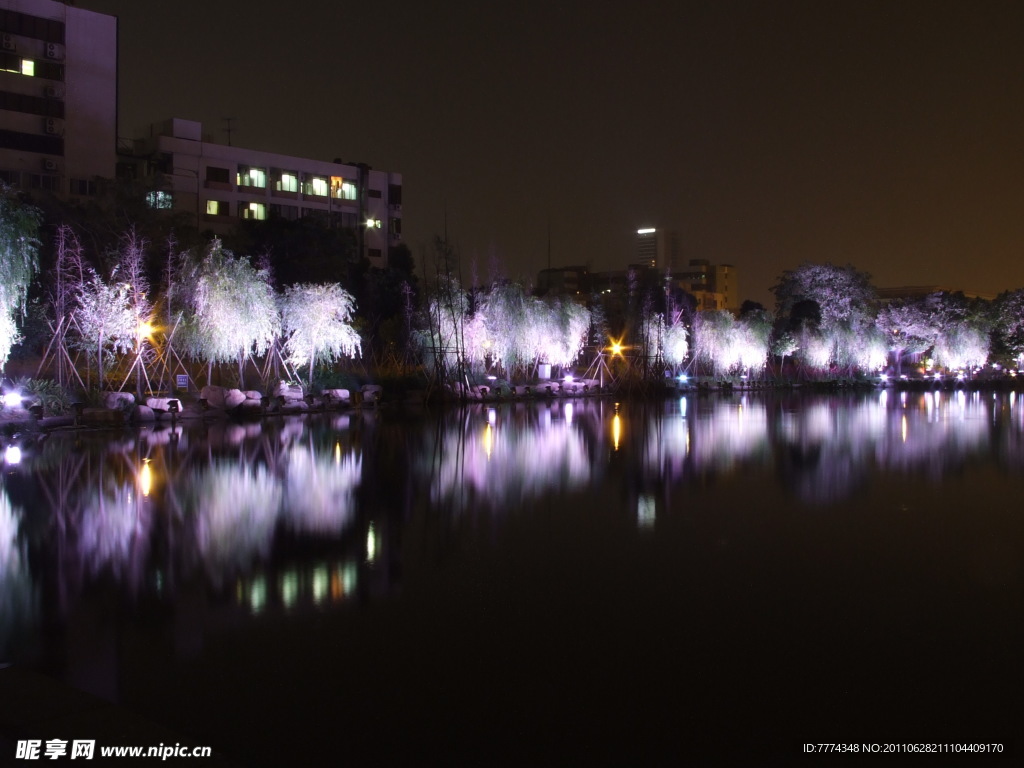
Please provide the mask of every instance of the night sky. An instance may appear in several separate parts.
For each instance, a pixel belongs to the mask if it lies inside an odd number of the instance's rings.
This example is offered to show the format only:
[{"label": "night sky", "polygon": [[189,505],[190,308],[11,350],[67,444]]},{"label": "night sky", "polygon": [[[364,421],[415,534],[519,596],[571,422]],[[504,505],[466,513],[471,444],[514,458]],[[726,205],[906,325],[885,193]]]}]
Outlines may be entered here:
[{"label": "night sky", "polygon": [[642,225],[678,229],[684,256],[737,265],[742,297],[766,301],[779,272],[807,261],[850,263],[872,274],[877,286],[934,284],[990,293],[1024,286],[1024,2],[743,2],[585,3],[389,2],[194,0],[156,3],[133,0],[79,0],[78,6],[120,17],[120,133],[172,116],[200,120],[217,141],[226,141],[224,117],[233,117],[235,145],[329,160],[359,161],[404,174],[404,235],[415,254],[444,227],[464,258],[464,273],[533,278],[550,258],[553,266],[587,264],[593,269],[623,268],[633,257],[633,232]]}]

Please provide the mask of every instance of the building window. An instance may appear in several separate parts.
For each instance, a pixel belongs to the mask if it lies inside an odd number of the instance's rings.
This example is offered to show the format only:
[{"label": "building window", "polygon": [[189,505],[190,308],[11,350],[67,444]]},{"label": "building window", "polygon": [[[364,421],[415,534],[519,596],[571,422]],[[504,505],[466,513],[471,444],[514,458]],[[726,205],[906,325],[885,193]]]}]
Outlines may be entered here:
[{"label": "building window", "polygon": [[35,64],[34,60],[23,58],[13,54],[8,53],[0,54],[0,71],[2,71],[29,76],[35,76]]},{"label": "building window", "polygon": [[289,221],[293,221],[299,219],[299,206],[276,204],[270,204],[270,213],[271,217],[278,217]]},{"label": "building window", "polygon": [[297,193],[298,191],[298,176],[296,172],[288,171],[283,171],[275,182],[275,191]]},{"label": "building window", "polygon": [[336,176],[332,176],[330,180],[331,197],[335,199],[352,200],[357,200],[357,190],[356,186],[352,181]]},{"label": "building window", "polygon": [[388,200],[391,205],[402,205],[402,185],[398,184],[389,184],[388,191]]},{"label": "building window", "polygon": [[64,102],[53,98],[46,98],[4,91],[0,91],[0,110],[16,111],[31,114],[61,119],[65,117]]},{"label": "building window", "polygon": [[313,176],[305,179],[303,186],[303,192],[305,195],[320,196],[327,196],[328,192],[328,181],[325,177]]},{"label": "building window", "polygon": [[72,178],[70,181],[70,192],[75,195],[90,196],[95,196],[97,192],[95,180],[76,179]]},{"label": "building window", "polygon": [[229,169],[225,168],[221,168],[208,166],[206,170],[206,181],[218,184],[230,185]]},{"label": "building window", "polygon": [[370,189],[368,192],[368,197],[378,199],[382,197],[382,191],[380,190]]},{"label": "building window", "polygon": [[[33,174],[25,174],[28,180],[28,186],[32,189],[43,190],[55,193],[59,192],[60,178],[56,176]],[[85,185],[87,190],[91,184],[92,192],[79,192],[75,194],[95,194],[95,182],[88,182],[80,180],[81,184]],[[72,190],[74,193],[74,180],[72,180]]]},{"label": "building window", "polygon": [[237,187],[266,188],[266,170],[262,168],[244,166],[240,166],[237,175]]},{"label": "building window", "polygon": [[266,220],[266,207],[263,203],[253,202],[243,202],[239,204],[239,217],[244,219],[253,220]]},{"label": "building window", "polygon": [[206,214],[213,216],[230,216],[228,202],[216,200],[207,200],[206,205]]},{"label": "building window", "polygon": [[370,248],[368,251],[368,256],[370,260],[379,260],[383,258],[383,254],[381,249],[374,248]]},{"label": "building window", "polygon": [[393,235],[401,235],[402,229],[402,220],[399,218],[394,218],[390,220],[390,230]]},{"label": "building window", "polygon": [[61,136],[30,134],[0,129],[0,148],[4,148],[60,156],[64,155],[64,143]]},{"label": "building window", "polygon": [[151,191],[146,194],[146,201],[149,208],[156,209],[169,209],[173,208],[173,197],[171,193],[166,191],[158,190],[156,191]]},{"label": "building window", "polygon": [[61,22],[11,10],[0,10],[0,28],[5,32],[53,43],[63,44],[65,40],[65,25]]}]

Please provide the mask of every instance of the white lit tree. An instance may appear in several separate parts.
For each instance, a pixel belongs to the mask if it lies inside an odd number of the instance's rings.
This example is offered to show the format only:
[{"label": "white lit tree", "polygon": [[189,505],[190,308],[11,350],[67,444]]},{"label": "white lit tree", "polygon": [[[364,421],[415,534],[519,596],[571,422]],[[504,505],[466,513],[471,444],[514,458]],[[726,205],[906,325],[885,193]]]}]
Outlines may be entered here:
[{"label": "white lit tree", "polygon": [[727,375],[739,362],[739,353],[736,341],[736,318],[727,310],[710,310],[698,313],[695,323],[695,334],[694,351],[698,360],[709,367],[713,375]]},{"label": "white lit tree", "polygon": [[5,186],[0,185],[0,370],[6,365],[12,346],[20,340],[15,318],[24,313],[29,285],[38,270],[38,242],[36,238],[40,216],[37,209],[23,204],[16,199],[13,192]]},{"label": "white lit tree", "polygon": [[78,290],[75,312],[76,325],[81,335],[79,345],[83,350],[95,354],[98,376],[98,384],[102,388],[105,382],[104,350],[122,353],[130,351],[136,342],[137,326],[131,304],[131,288],[126,282],[108,282],[91,270],[87,270],[88,277]]},{"label": "white lit tree", "polygon": [[223,249],[219,240],[215,240],[200,263],[194,267],[182,288],[189,311],[183,324],[182,344],[188,356],[208,363],[207,380],[212,380],[212,368],[215,363],[235,362],[238,366],[239,384],[243,384],[245,363],[249,355],[264,355],[281,332],[281,322],[269,269],[255,269],[245,257],[237,257]]},{"label": "white lit tree", "polygon": [[360,353],[360,337],[351,324],[354,307],[354,298],[338,284],[313,285],[306,284],[293,286],[286,290],[281,301],[282,326],[285,337],[284,349],[288,362],[297,368],[309,365],[309,385],[312,386],[313,374],[317,363],[331,363],[343,356],[354,357]]}]

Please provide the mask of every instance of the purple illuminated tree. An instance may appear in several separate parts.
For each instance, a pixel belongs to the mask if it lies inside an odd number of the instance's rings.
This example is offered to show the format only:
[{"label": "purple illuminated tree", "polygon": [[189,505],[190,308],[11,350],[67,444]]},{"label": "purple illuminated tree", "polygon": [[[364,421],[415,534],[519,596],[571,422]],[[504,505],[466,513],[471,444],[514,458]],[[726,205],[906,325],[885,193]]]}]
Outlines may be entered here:
[{"label": "purple illuminated tree", "polygon": [[902,374],[902,360],[907,355],[919,355],[925,352],[934,344],[936,329],[930,313],[922,302],[897,300],[889,303],[880,310],[876,319],[876,326],[886,339],[889,351],[893,353],[897,375]]},{"label": "purple illuminated tree", "polygon": [[127,282],[117,279],[117,271],[108,282],[90,268],[86,268],[87,279],[78,289],[75,313],[76,326],[80,333],[79,346],[85,351],[94,353],[97,365],[98,385],[102,388],[105,384],[104,352],[125,353],[133,349],[137,334],[137,326],[131,304],[131,287]]}]

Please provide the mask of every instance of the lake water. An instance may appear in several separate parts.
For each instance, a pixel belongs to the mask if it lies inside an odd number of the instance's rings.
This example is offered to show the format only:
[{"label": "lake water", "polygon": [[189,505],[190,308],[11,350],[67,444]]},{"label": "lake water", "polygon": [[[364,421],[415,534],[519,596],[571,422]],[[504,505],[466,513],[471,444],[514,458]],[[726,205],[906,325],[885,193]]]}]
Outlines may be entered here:
[{"label": "lake water", "polygon": [[799,758],[804,743],[999,743],[1019,758],[1024,706],[1024,398],[1012,393],[878,391],[850,396],[715,395],[619,406],[605,398],[485,405],[439,412],[377,410],[242,423],[187,424],[132,433],[77,433],[22,436],[6,448],[0,496],[0,660],[33,668],[148,717],[243,764],[298,764],[317,755],[417,764],[660,764],[698,757]]}]

